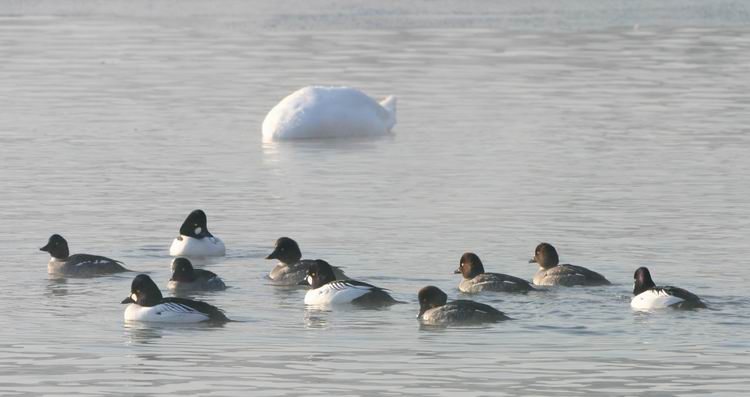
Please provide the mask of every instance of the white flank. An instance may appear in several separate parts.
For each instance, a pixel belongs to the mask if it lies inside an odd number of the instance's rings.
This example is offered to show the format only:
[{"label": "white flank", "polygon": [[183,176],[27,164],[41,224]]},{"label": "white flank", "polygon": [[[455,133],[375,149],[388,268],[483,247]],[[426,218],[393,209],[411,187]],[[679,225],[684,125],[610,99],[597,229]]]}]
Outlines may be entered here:
[{"label": "white flank", "polygon": [[129,304],[126,308],[124,314],[125,321],[150,322],[188,323],[202,322],[208,320],[209,316],[184,305],[173,303],[165,303],[150,307],[146,307],[135,304]]},{"label": "white flank", "polygon": [[316,289],[309,290],[305,296],[304,303],[310,305],[319,305],[344,304],[349,303],[371,291],[371,287],[349,285],[342,282],[333,282]]},{"label": "white flank", "polygon": [[186,236],[182,236],[172,241],[170,249],[170,256],[181,256],[194,258],[224,256],[225,254],[225,247],[223,241],[218,238],[208,238],[198,239]]},{"label": "white flank", "polygon": [[684,299],[668,294],[662,290],[648,290],[632,298],[631,303],[631,307],[636,310],[641,310],[662,309],[684,301]]}]

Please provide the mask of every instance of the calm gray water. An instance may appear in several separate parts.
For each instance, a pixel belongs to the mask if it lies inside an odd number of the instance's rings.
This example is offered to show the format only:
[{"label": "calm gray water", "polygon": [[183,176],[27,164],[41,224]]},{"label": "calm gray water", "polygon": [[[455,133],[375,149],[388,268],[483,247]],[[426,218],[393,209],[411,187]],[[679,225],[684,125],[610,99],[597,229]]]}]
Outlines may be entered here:
[{"label": "calm gray water", "polygon": [[[513,2],[336,3],[319,0],[311,3],[185,2],[0,2],[0,198],[3,325],[0,329],[0,395],[300,395],[509,395],[744,394],[750,385],[748,266],[750,262],[750,152],[750,12],[741,2]],[[164,288],[170,272],[168,248],[186,214],[197,207],[207,211],[212,232],[226,241],[227,256],[204,266],[224,277],[230,290],[200,296],[239,321],[222,327],[125,325],[122,316],[132,274],[92,279],[52,279],[46,273],[47,254],[38,250],[53,232],[66,236],[73,251],[121,258],[132,270],[148,272]],[[555,243],[563,260],[599,270],[615,283],[612,287],[556,289],[548,293],[478,296],[517,320],[483,327],[424,329],[416,322],[416,290],[431,283],[458,298],[456,267],[463,251],[477,251],[489,269],[531,279],[536,269],[526,262],[539,241]],[[398,121],[393,138],[365,141],[333,141],[262,144],[260,126],[266,112],[286,94],[308,84],[351,85],[378,97],[398,95]],[[298,240],[306,258],[323,258],[346,269],[351,276],[388,288],[406,304],[383,310],[310,311],[302,304],[304,289],[273,287],[263,278],[274,264],[262,259],[282,234]],[[634,313],[629,307],[633,270],[648,264],[657,282],[682,286],[704,297],[713,309],[691,312]]]}]

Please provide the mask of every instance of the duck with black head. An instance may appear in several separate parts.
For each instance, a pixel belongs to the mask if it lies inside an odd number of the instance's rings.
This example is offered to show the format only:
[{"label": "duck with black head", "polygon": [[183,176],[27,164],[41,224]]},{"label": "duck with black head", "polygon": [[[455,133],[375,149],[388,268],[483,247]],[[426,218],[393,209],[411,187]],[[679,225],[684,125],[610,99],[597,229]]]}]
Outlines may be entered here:
[{"label": "duck with black head", "polygon": [[120,303],[129,305],[125,308],[124,317],[125,321],[150,322],[179,323],[213,322],[218,323],[230,321],[221,310],[214,306],[204,302],[189,299],[168,297],[164,298],[157,286],[147,274],[138,274],[131,283],[131,294]]},{"label": "duck with black head", "polygon": [[468,324],[474,324],[488,322],[495,322],[511,319],[502,312],[488,305],[469,300],[458,300],[447,302],[447,295],[441,290],[434,286],[427,286],[418,291],[418,298],[420,305],[420,310],[417,318],[426,324],[433,325]]},{"label": "duck with black head", "polygon": [[[291,238],[287,237],[281,237],[276,240],[274,250],[264,259],[271,260],[277,259],[279,263],[272,269],[268,276],[276,285],[296,285],[305,280],[309,267],[316,261],[302,259],[301,251],[297,242]],[[331,266],[337,280],[349,279],[340,268],[335,266]]]},{"label": "duck with black head", "polygon": [[304,303],[308,305],[322,305],[351,304],[368,307],[378,307],[387,306],[401,302],[395,300],[385,289],[355,280],[337,280],[334,273],[332,266],[325,261],[317,259],[309,266],[305,280],[301,281],[300,285],[310,285],[311,289],[305,294]]},{"label": "duck with black head", "polygon": [[225,255],[225,246],[222,240],[210,233],[207,227],[207,218],[204,211],[198,209],[191,212],[187,217],[180,228],[178,237],[174,239],[170,247],[170,255],[194,258],[216,257]]},{"label": "duck with black head", "polygon": [[602,275],[585,267],[568,264],[559,264],[559,258],[556,250],[550,243],[540,243],[535,250],[534,256],[528,263],[537,263],[540,267],[533,279],[534,285],[547,286],[553,286],[557,285],[566,286],[591,286],[610,285],[611,283]]},{"label": "duck with black head", "polygon": [[650,271],[645,267],[639,267],[634,274],[634,284],[633,297],[631,301],[631,307],[636,310],[647,310],[667,308],[680,309],[690,309],[705,308],[706,306],[697,295],[681,288],[670,286],[656,286],[650,275]]},{"label": "duck with black head", "polygon": [[70,255],[67,241],[60,235],[54,234],[48,239],[48,243],[39,250],[50,253],[50,259],[48,263],[48,273],[59,276],[88,277],[113,274],[130,271],[124,267],[122,262],[102,256],[86,254],[76,254]]},{"label": "duck with black head", "polygon": [[456,274],[462,274],[463,278],[459,285],[459,291],[466,293],[477,293],[485,291],[504,292],[526,292],[534,290],[529,282],[520,278],[504,274],[485,272],[483,264],[480,258],[475,254],[471,252],[465,252],[460,259],[458,269],[453,272]]}]

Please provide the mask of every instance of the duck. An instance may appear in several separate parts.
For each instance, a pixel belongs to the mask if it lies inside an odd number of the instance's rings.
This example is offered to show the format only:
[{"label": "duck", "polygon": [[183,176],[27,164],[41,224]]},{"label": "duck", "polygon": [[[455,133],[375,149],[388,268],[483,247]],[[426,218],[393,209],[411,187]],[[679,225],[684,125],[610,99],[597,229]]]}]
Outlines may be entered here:
[{"label": "duck", "polygon": [[40,251],[44,251],[50,253],[50,259],[48,263],[48,273],[56,275],[86,277],[106,275],[131,271],[124,267],[121,261],[115,260],[102,256],[86,254],[78,254],[70,255],[68,244],[65,238],[58,234],[53,234],[49,239],[45,246],[40,248]]},{"label": "duck", "polygon": [[[281,237],[276,240],[274,250],[264,258],[270,260],[276,259],[279,263],[271,270],[268,276],[276,285],[299,285],[307,276],[307,272],[309,268],[314,262],[314,260],[303,260],[301,252],[298,243],[290,237]],[[349,279],[339,267],[333,266],[332,267],[336,280]]]},{"label": "duck", "polygon": [[189,214],[183,223],[179,231],[179,236],[173,240],[170,249],[170,256],[177,257],[179,256],[200,258],[205,257],[217,257],[225,255],[225,246],[222,240],[214,236],[208,231],[207,224],[207,218],[205,212],[200,209],[196,209]]},{"label": "duck", "polygon": [[396,97],[391,95],[379,102],[358,89],[338,86],[308,86],[297,90],[283,99],[270,110],[263,121],[262,128],[263,142],[269,142],[283,140],[334,138],[371,137],[388,135],[396,123]]},{"label": "duck", "polygon": [[484,291],[511,292],[526,292],[534,290],[529,282],[520,278],[504,274],[496,273],[489,273],[485,272],[483,264],[480,258],[475,253],[467,252],[460,257],[459,266],[454,272],[456,274],[462,274],[463,278],[459,285],[459,290],[464,293],[478,293]]},{"label": "duck", "polygon": [[528,263],[538,263],[540,268],[533,278],[533,284],[541,286],[598,286],[611,284],[605,277],[598,273],[581,266],[577,266],[569,264],[559,264],[558,254],[555,248],[549,243],[541,243],[536,246],[534,256]]},{"label": "duck", "polygon": [[433,286],[427,286],[419,290],[418,297],[420,308],[417,318],[426,324],[433,325],[466,324],[474,324],[488,322],[496,322],[511,319],[502,312],[488,305],[469,300],[458,300],[447,302],[447,295],[440,288]]},{"label": "duck", "polygon": [[168,289],[175,290],[212,291],[225,290],[226,286],[223,280],[213,272],[201,269],[195,269],[187,258],[179,257],[174,260],[172,267],[174,269],[173,274],[168,283]]},{"label": "duck", "polygon": [[332,266],[324,260],[317,259],[309,266],[305,280],[301,281],[300,285],[308,284],[311,288],[305,295],[304,301],[305,305],[322,305],[351,304],[369,307],[378,307],[387,306],[398,303],[385,289],[366,283],[350,279],[344,280],[337,280],[334,274]]},{"label": "duck", "polygon": [[649,269],[645,267],[639,267],[634,274],[634,282],[633,297],[631,301],[631,308],[638,310],[647,310],[667,308],[680,309],[694,309],[707,307],[698,296],[684,289],[671,286],[656,286],[651,277]]},{"label": "duck", "polygon": [[120,303],[129,305],[125,308],[124,317],[125,321],[175,323],[191,323],[204,322],[221,323],[230,321],[220,309],[205,302],[183,298],[163,297],[160,290],[151,278],[145,274],[138,274],[131,283],[131,294]]}]

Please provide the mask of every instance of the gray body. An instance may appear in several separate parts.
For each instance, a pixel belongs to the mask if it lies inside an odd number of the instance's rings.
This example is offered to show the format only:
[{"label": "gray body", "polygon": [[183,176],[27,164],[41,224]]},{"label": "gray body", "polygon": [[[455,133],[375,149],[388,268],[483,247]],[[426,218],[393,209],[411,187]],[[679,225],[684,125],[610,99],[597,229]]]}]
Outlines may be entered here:
[{"label": "gray body", "polygon": [[121,262],[101,256],[82,254],[75,254],[63,259],[51,257],[48,263],[48,274],[82,277],[90,277],[130,271],[122,266]]},{"label": "gray body", "polygon": [[423,323],[433,325],[464,324],[475,324],[487,322],[494,322],[510,319],[505,314],[487,305],[476,302],[465,300],[457,300],[425,311],[420,318]]},{"label": "gray body", "polygon": [[496,273],[482,273],[470,279],[463,279],[459,285],[459,291],[466,293],[478,293],[484,291],[509,292],[524,292],[533,290],[533,287],[525,280],[512,276]]},{"label": "gray body", "polygon": [[598,273],[583,267],[567,264],[562,264],[546,269],[540,268],[533,278],[533,284],[543,286],[554,286],[558,285],[565,286],[590,286],[609,285],[611,284],[605,277]]},{"label": "gray body", "polygon": [[[269,274],[269,278],[276,284],[281,285],[297,285],[305,279],[309,268],[315,261],[313,260],[301,260],[293,264],[288,264],[280,262],[273,268]],[[335,266],[331,266],[333,270],[336,280],[344,280],[348,279],[341,269]]]}]

